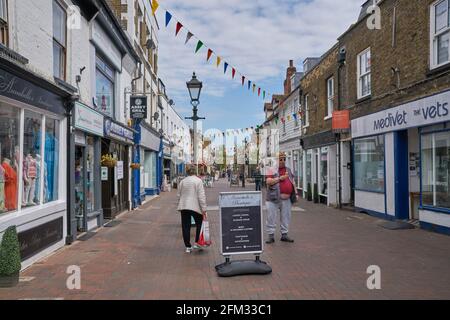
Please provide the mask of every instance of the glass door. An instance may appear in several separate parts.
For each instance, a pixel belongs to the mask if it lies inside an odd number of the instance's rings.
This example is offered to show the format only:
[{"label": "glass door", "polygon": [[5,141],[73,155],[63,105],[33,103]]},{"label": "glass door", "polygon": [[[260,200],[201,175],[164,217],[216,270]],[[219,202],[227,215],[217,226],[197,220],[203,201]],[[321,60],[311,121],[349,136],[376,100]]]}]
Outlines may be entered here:
[{"label": "glass door", "polygon": [[75,187],[74,189],[75,195],[74,199],[75,203],[74,207],[75,211],[75,217],[77,220],[77,231],[82,232],[86,231],[86,221],[85,198],[85,166],[84,168],[85,160],[85,148],[81,146],[75,146],[75,177],[74,181]]}]

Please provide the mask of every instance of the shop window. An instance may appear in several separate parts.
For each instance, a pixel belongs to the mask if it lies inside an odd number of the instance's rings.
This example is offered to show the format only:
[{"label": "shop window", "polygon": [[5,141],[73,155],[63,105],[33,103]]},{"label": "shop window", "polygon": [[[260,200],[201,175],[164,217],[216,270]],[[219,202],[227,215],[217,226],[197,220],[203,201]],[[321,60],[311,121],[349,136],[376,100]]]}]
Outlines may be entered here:
[{"label": "shop window", "polygon": [[96,61],[96,109],[109,116],[114,118],[114,91],[115,73],[113,68],[107,64],[104,60],[97,56]]},{"label": "shop window", "polygon": [[[306,182],[307,184],[311,184],[312,180],[312,150],[308,150],[306,156]],[[312,188],[312,184],[310,187]],[[308,188],[308,185],[307,186]]]},{"label": "shop window", "polygon": [[450,1],[446,0],[438,1],[431,5],[431,17],[430,21],[431,39],[431,50],[432,54],[431,63],[431,68],[436,68],[441,66],[450,62]]},{"label": "shop window", "polygon": [[94,154],[95,146],[95,142],[94,138],[90,136],[86,136],[86,176],[87,174],[86,181],[86,200],[87,212],[90,213],[95,211],[95,171],[95,152]]},{"label": "shop window", "polygon": [[332,117],[332,113],[334,109],[334,81],[333,77],[332,77],[327,80],[327,117]]},{"label": "shop window", "polygon": [[145,172],[144,168],[145,162],[145,152],[142,148],[140,151],[140,160],[143,165],[140,166],[140,190],[141,194],[145,192]]},{"label": "shop window", "polygon": [[7,105],[1,104],[0,109],[0,163],[0,214],[18,209],[19,167],[19,136],[20,132],[19,128],[20,118],[20,114],[19,109]]},{"label": "shop window", "polygon": [[50,118],[46,118],[46,124],[44,155],[44,203],[54,201],[58,199],[58,191],[59,157],[59,121]]},{"label": "shop window", "polygon": [[445,131],[443,132],[432,133],[422,135],[421,140],[421,162],[422,166],[421,170],[422,182],[422,205],[439,208],[450,208],[450,189],[449,185],[450,181],[450,131]]},{"label": "shop window", "polygon": [[354,142],[354,165],[355,189],[364,191],[375,192],[385,192],[384,183],[384,136],[375,136],[370,138],[356,139]]},{"label": "shop window", "polygon": [[39,205],[41,201],[40,185],[42,163],[41,154],[41,141],[42,115],[26,110],[24,112],[24,137],[23,160],[23,169],[22,204],[22,208],[29,206]]},{"label": "shop window", "polygon": [[156,188],[156,153],[154,152],[145,152],[144,171],[144,187],[147,188]]},{"label": "shop window", "polygon": [[328,194],[328,147],[324,147],[320,149],[320,169],[319,194],[323,196],[327,196]]},{"label": "shop window", "polygon": [[53,71],[54,77],[65,80],[66,51],[66,30],[67,14],[58,1],[54,0],[53,3]]},{"label": "shop window", "polygon": [[366,97],[371,95],[371,52],[370,47],[358,55],[357,65],[358,69],[358,99]]}]

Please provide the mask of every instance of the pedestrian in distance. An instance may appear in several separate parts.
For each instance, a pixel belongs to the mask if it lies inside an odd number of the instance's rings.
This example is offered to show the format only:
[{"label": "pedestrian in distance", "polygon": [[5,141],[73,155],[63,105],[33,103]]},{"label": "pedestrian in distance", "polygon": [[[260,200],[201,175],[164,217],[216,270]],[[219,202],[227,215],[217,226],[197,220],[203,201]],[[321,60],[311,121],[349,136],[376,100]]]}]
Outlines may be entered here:
[{"label": "pedestrian in distance", "polygon": [[290,168],[286,167],[286,154],[282,152],[279,155],[279,163],[278,168],[269,172],[266,181],[267,188],[266,205],[268,213],[266,223],[266,227],[268,235],[267,244],[271,244],[275,242],[276,223],[278,214],[280,212],[280,217],[281,241],[291,243],[295,241],[288,236],[289,227],[291,216],[292,203],[298,201],[298,195],[294,180],[294,176]]},{"label": "pedestrian in distance", "polygon": [[261,191],[262,179],[262,174],[259,166],[258,166],[255,172],[255,185],[256,191]]},{"label": "pedestrian in distance", "polygon": [[242,188],[245,188],[245,176],[244,172],[241,172],[240,174],[240,178],[242,182]]},{"label": "pedestrian in distance", "polygon": [[[179,199],[178,208],[177,210],[181,212],[182,231],[183,239],[185,246],[185,253],[191,253],[193,249],[200,249],[203,247],[198,244],[203,220],[207,218],[207,205],[205,192],[202,180],[196,176],[196,170],[194,165],[187,167],[188,177],[181,181],[177,194]],[[191,246],[191,239],[190,235],[191,223],[191,216],[195,220],[196,228],[195,241],[194,246]]]}]

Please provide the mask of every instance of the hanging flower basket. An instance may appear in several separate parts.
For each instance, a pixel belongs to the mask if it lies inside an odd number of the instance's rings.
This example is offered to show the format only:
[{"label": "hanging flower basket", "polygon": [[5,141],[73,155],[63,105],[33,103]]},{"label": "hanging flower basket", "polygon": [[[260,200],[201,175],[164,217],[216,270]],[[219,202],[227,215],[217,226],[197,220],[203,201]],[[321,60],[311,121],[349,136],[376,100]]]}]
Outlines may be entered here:
[{"label": "hanging flower basket", "polygon": [[101,165],[104,166],[105,166],[109,168],[114,168],[117,164],[117,160],[110,155],[104,155],[102,156]]},{"label": "hanging flower basket", "polygon": [[130,168],[133,169],[140,169],[141,165],[140,163],[131,163]]}]

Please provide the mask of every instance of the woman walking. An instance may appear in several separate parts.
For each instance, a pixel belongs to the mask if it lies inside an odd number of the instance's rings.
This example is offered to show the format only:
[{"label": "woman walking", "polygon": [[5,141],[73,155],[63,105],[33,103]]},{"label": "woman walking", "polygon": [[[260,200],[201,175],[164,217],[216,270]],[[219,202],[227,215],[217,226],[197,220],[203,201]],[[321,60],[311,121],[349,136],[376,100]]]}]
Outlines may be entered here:
[{"label": "woman walking", "polygon": [[[179,202],[178,209],[181,213],[182,229],[183,238],[186,249],[185,253],[190,253],[194,249],[199,249],[202,247],[198,243],[200,235],[202,223],[203,220],[207,215],[206,211],[207,207],[205,191],[204,189],[202,180],[195,175],[196,171],[194,165],[187,168],[188,177],[182,180],[178,188],[178,192]],[[192,216],[194,218],[196,225],[196,234],[194,247],[191,246],[190,238],[191,218]]]}]

